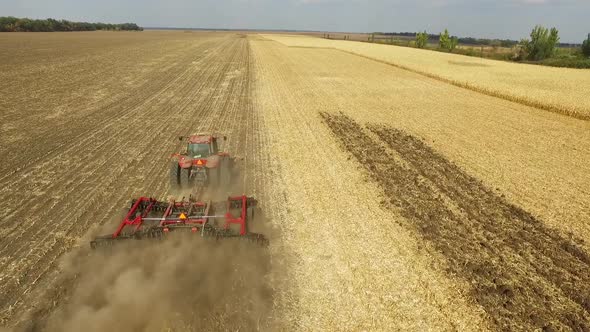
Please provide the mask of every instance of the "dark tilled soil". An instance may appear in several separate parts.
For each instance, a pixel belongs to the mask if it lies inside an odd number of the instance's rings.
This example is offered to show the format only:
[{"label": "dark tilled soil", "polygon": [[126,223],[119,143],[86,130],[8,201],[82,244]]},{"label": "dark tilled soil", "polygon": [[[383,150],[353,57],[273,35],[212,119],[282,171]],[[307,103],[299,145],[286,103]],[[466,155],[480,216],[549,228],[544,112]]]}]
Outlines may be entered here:
[{"label": "dark tilled soil", "polygon": [[501,330],[563,330],[590,331],[590,256],[572,241],[550,229],[528,212],[512,204],[436,152],[419,139],[400,130],[379,125],[370,125],[365,129],[344,114],[335,115],[323,113],[324,121],[345,147],[383,189],[385,195],[383,205],[401,212],[408,222],[406,226],[411,227],[446,257],[449,274],[466,280],[472,287],[471,296],[488,314],[492,324]]}]

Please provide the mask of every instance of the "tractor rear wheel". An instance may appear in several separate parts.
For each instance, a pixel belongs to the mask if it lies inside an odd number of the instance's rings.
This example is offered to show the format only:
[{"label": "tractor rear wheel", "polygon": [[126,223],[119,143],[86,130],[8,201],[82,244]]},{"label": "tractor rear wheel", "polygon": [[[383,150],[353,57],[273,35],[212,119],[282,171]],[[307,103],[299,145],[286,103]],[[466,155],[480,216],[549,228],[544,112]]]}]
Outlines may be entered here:
[{"label": "tractor rear wheel", "polygon": [[178,189],[180,185],[180,172],[181,168],[176,160],[172,160],[170,166],[170,185],[171,189]]},{"label": "tractor rear wheel", "polygon": [[188,188],[190,184],[191,181],[190,176],[191,169],[190,167],[188,168],[181,168],[180,171],[180,175],[179,177],[180,179],[179,184],[180,182],[180,187],[184,188]]}]

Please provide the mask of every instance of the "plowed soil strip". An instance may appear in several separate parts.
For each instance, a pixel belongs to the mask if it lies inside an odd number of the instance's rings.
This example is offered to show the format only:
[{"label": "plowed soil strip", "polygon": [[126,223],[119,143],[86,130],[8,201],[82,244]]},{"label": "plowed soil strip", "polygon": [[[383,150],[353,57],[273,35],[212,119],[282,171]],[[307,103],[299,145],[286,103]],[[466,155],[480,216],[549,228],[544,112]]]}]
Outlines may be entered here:
[{"label": "plowed soil strip", "polygon": [[531,214],[512,204],[482,185],[480,181],[464,173],[461,169],[416,138],[399,130],[379,125],[372,125],[365,129],[345,115],[332,115],[323,113],[325,122],[345,147],[363,166],[384,191],[384,205],[401,212],[419,233],[447,258],[449,273],[465,279],[473,286],[471,295],[486,311],[494,323],[502,330],[569,329],[584,331],[590,329],[590,257],[573,242],[547,228]]}]

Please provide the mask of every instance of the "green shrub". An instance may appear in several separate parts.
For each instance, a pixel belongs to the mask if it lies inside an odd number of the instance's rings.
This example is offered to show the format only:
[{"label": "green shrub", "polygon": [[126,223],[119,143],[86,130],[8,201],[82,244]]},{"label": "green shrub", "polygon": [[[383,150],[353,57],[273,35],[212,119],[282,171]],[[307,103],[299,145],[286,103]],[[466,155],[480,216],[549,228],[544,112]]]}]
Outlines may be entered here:
[{"label": "green shrub", "polygon": [[537,61],[552,57],[555,51],[556,46],[559,41],[558,30],[555,28],[548,29],[537,24],[533,29],[530,35],[531,40],[523,39],[520,44],[525,54],[521,54],[529,60]]},{"label": "green shrub", "polygon": [[427,45],[428,39],[429,37],[425,30],[424,32],[420,32],[416,35],[415,46],[419,48],[423,48]]},{"label": "green shrub", "polygon": [[458,38],[454,37],[450,37],[449,33],[447,29],[445,29],[444,33],[441,33],[439,39],[439,48],[445,50],[449,51],[453,51],[455,49],[458,44]]}]

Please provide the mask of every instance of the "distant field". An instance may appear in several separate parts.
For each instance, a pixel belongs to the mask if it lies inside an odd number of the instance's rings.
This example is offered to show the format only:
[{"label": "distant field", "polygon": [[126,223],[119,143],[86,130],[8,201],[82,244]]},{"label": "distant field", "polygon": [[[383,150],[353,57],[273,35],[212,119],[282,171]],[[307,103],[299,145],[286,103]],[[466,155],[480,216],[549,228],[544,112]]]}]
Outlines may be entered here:
[{"label": "distant field", "polygon": [[364,56],[391,64],[481,92],[536,107],[590,120],[590,72],[586,70],[548,67],[491,60],[404,47],[315,38],[304,36],[266,35],[267,38],[280,42],[288,46],[313,47],[328,47]]}]

